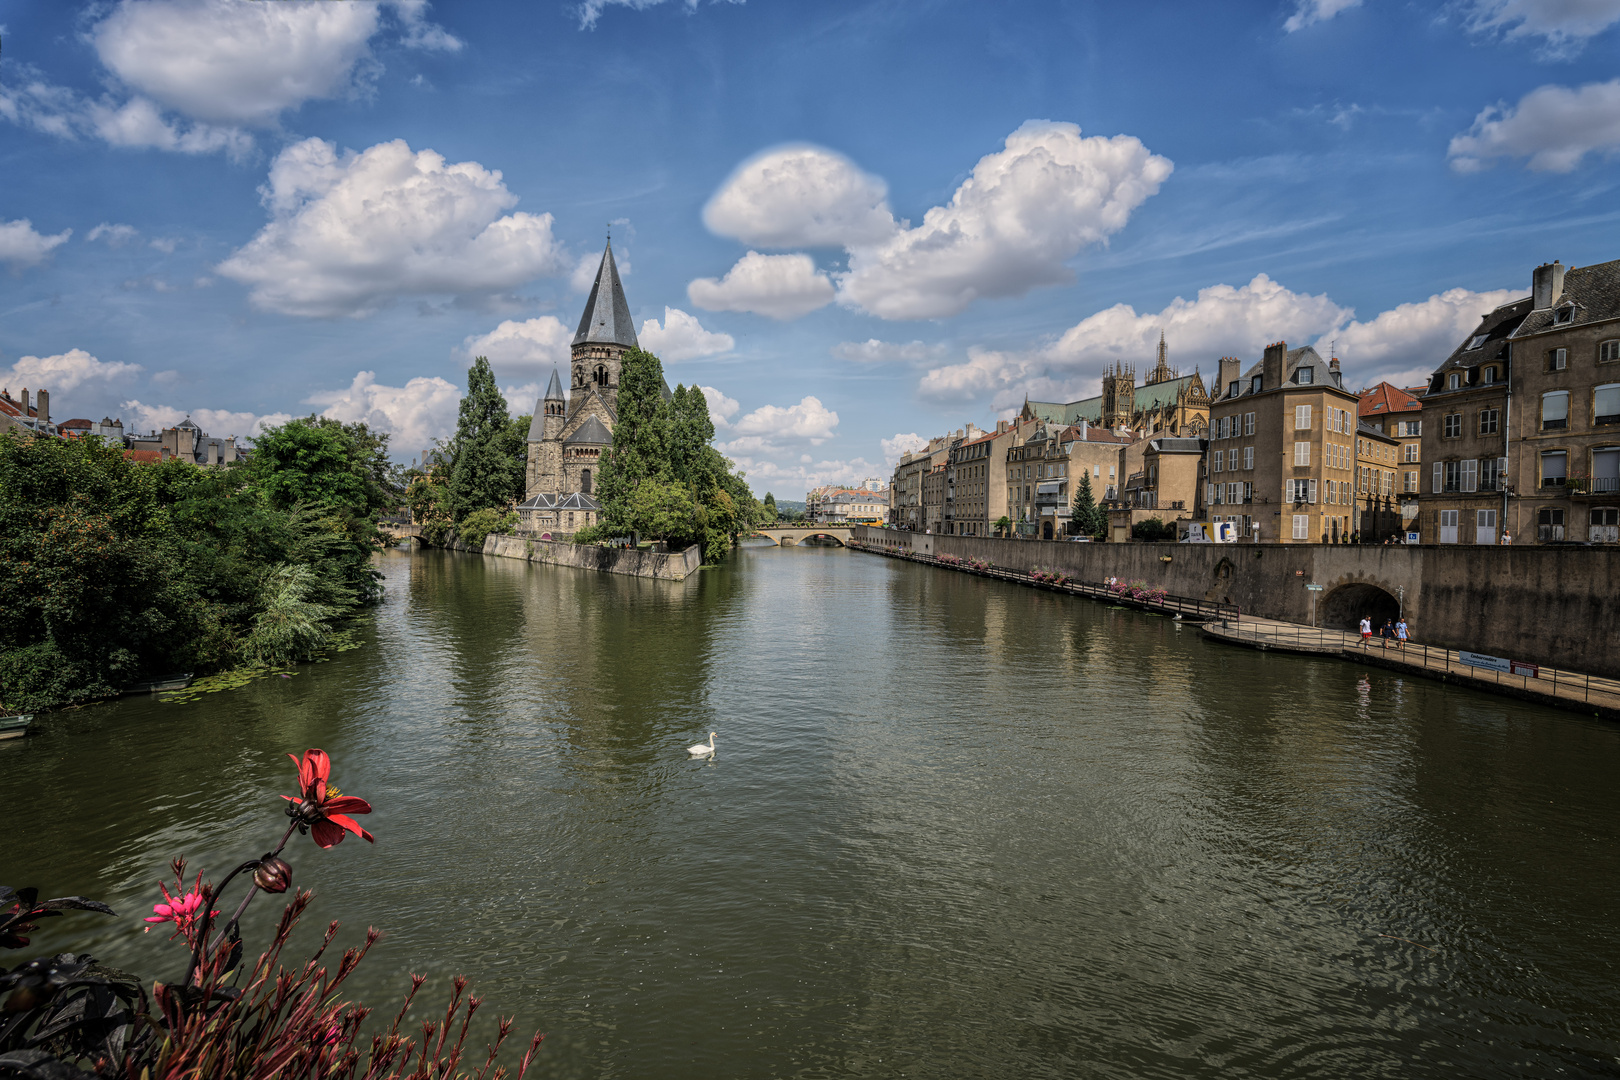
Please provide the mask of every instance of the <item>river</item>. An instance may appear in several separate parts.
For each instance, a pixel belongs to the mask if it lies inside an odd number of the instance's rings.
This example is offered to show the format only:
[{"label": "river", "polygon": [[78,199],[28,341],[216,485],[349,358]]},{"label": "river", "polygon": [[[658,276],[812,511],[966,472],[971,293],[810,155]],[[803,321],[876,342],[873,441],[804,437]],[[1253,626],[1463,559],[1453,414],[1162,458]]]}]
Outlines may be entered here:
[{"label": "river", "polygon": [[[141,698],[42,717],[38,736],[0,745],[0,793],[9,812],[0,882],[107,899],[121,918],[73,914],[36,934],[37,949],[82,949],[155,979],[178,977],[179,947],[141,929],[166,862],[177,853],[218,874],[272,844],[285,823],[278,796],[296,789],[286,752],[320,745],[334,756],[334,784],[373,803],[374,847],[352,839],[327,852],[298,837],[289,848],[296,883],[317,892],[309,926],[341,918],[348,939],[369,923],[387,931],[350,986],[378,1007],[397,1000],[407,972],[469,976],[488,1005],[548,1032],[539,1077],[1485,1077],[1620,1074],[1620,729],[1589,719],[1337,661],[1263,654],[1207,642],[1175,621],[840,548],[752,548],[684,583],[646,581],[445,552],[383,555],[388,594],[359,650],[184,705]],[[260,898],[244,924],[249,943],[263,940],[280,906]],[[684,748],[718,731],[715,760],[690,761]]]}]

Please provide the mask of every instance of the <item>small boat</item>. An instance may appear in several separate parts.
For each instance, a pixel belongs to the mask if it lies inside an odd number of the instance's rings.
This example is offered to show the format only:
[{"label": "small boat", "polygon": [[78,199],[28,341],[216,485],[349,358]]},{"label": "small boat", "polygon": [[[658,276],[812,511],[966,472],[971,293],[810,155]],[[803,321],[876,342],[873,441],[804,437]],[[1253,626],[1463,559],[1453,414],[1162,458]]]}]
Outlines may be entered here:
[{"label": "small boat", "polygon": [[5,717],[0,717],[0,740],[21,737],[25,735],[34,718],[33,714],[24,714]]},{"label": "small boat", "polygon": [[132,684],[122,689],[121,695],[129,695],[145,693],[155,693],[187,689],[192,680],[194,674],[187,672],[175,674],[154,680]]}]

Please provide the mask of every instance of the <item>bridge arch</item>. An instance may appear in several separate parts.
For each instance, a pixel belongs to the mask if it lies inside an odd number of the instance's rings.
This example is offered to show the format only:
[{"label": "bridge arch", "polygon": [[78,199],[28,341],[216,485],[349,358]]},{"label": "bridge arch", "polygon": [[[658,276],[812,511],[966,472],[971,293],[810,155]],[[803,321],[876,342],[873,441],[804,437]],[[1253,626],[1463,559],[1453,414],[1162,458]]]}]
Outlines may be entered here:
[{"label": "bridge arch", "polygon": [[1318,624],[1323,627],[1356,630],[1362,618],[1370,618],[1375,634],[1385,620],[1398,620],[1401,614],[1400,602],[1395,595],[1377,583],[1361,580],[1342,583],[1323,593],[1318,608]]}]

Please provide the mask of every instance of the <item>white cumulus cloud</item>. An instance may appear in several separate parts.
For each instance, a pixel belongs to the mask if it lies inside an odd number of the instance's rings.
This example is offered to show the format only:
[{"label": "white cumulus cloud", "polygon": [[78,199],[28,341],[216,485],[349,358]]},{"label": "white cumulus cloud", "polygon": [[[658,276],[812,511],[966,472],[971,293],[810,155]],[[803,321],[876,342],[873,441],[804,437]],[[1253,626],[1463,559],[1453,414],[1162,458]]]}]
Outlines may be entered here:
[{"label": "white cumulus cloud", "polygon": [[30,220],[26,218],[8,222],[0,220],[0,262],[9,263],[15,270],[41,263],[53,249],[67,242],[72,232],[71,228],[54,235],[42,234],[35,230]]},{"label": "white cumulus cloud", "polygon": [[1620,150],[1620,79],[1573,88],[1548,84],[1529,92],[1515,105],[1500,104],[1481,111],[1469,130],[1452,138],[1447,152],[1453,168],[1461,172],[1479,171],[1496,158],[1527,158],[1530,170],[1570,173],[1591,153],[1612,154]]},{"label": "white cumulus cloud", "polygon": [[839,420],[837,413],[826,408],[821,401],[813,396],[805,396],[798,404],[786,407],[766,405],[753,410],[728,427],[733,439],[719,446],[727,454],[779,454],[791,449],[821,445],[833,436]]},{"label": "white cumulus cloud", "polygon": [[1078,125],[1030,120],[1006,138],[1004,150],[980,158],[970,177],[959,186],[949,204],[928,209],[920,226],[903,229],[881,244],[851,249],[848,272],[840,275],[839,300],[886,319],[926,319],[954,315],[979,298],[1019,295],[1035,287],[1068,281],[1073,276],[1065,263],[1084,249],[1123,229],[1133,211],[1157,191],[1174,167],[1168,159],[1153,154],[1134,136],[1082,137]]},{"label": "white cumulus cloud", "polygon": [[705,396],[712,421],[717,428],[725,428],[729,426],[729,421],[741,409],[738,401],[729,397],[715,387],[701,386],[699,388]]},{"label": "white cumulus cloud", "polygon": [[305,399],[305,403],[321,407],[321,415],[345,422],[363,422],[373,429],[390,433],[392,452],[403,454],[413,452],[453,433],[457,422],[461,393],[456,386],[441,378],[418,377],[411,379],[402,387],[393,387],[377,383],[374,371],[360,371],[347,389],[318,392]]},{"label": "white cumulus cloud", "polygon": [[1400,304],[1364,322],[1353,321],[1322,336],[1336,341],[1335,350],[1342,359],[1347,384],[1354,382],[1358,388],[1386,380],[1402,386],[1426,382],[1430,374],[1478,324],[1481,317],[1497,307],[1526,295],[1526,290],[1498,290],[1478,292],[1455,287],[1421,301]]},{"label": "white cumulus cloud", "polygon": [[735,347],[735,339],[728,334],[706,330],[694,315],[666,306],[662,326],[657,319],[649,319],[644,322],[637,336],[642,348],[659,356],[665,362],[679,362],[729,352]]},{"label": "white cumulus cloud", "polygon": [[118,361],[102,361],[82,349],[74,348],[64,353],[48,356],[22,356],[0,376],[13,391],[22,386],[45,389],[55,394],[71,391],[87,383],[133,376],[143,370],[142,365]]},{"label": "white cumulus cloud", "polygon": [[1344,10],[1359,6],[1362,0],[1299,0],[1296,10],[1284,23],[1284,31],[1293,33],[1315,23],[1328,20]]},{"label": "white cumulus cloud", "polygon": [[205,434],[218,437],[233,436],[248,438],[261,434],[266,428],[283,424],[292,418],[290,414],[281,412],[266,414],[205,408],[190,410],[167,405],[148,405],[136,399],[120,403],[127,433],[144,433],[173,427],[189,417]]},{"label": "white cumulus cloud", "polygon": [[766,255],[750,250],[722,279],[700,278],[689,283],[688,296],[696,306],[709,310],[752,312],[783,321],[798,318],[832,302],[836,290],[827,275],[816,270],[814,262],[807,254]]},{"label": "white cumulus cloud", "polygon": [[926,448],[929,439],[916,433],[897,433],[893,437],[880,440],[884,463],[890,473],[905,454]]},{"label": "white cumulus cloud", "polygon": [[945,346],[938,344],[926,344],[919,340],[903,343],[890,342],[877,339],[869,339],[863,342],[842,342],[834,346],[831,351],[836,358],[858,363],[872,364],[889,363],[920,363],[937,359],[945,354]]},{"label": "white cumulus cloud", "polygon": [[138,231],[132,226],[125,224],[111,224],[104,222],[91,229],[85,238],[86,242],[93,242],[104,239],[110,247],[120,247],[132,241],[138,235]]},{"label": "white cumulus cloud", "polygon": [[460,351],[465,359],[484,355],[497,372],[517,376],[527,373],[543,373],[554,365],[567,370],[570,359],[571,332],[556,316],[547,315],[523,321],[504,320],[491,332],[466,338]]},{"label": "white cumulus cloud", "polygon": [[218,272],[249,286],[255,306],[289,314],[322,317],[367,315],[403,296],[450,295],[466,298],[495,295],[540,276],[566,273],[565,257],[553,235],[551,214],[507,213],[519,199],[506,188],[499,173],[474,162],[449,163],[432,149],[413,152],[402,139],[379,144],[361,153],[337,151],[333,144],[313,137],[290,146],[275,159],[263,195],[272,219],[251,241],[218,266]]},{"label": "white cumulus cloud", "polygon": [[890,236],[897,227],[886,200],[887,187],[880,178],[864,173],[846,157],[818,146],[779,147],[744,162],[712,197],[702,212],[705,225],[712,231],[754,246],[779,247],[849,246],[878,243]]},{"label": "white cumulus cloud", "polygon": [[1620,0],[1475,0],[1468,18],[1469,28],[1479,31],[1502,31],[1509,37],[1537,36],[1543,39],[1548,50],[1555,54],[1575,51],[1588,39],[1620,21]]}]

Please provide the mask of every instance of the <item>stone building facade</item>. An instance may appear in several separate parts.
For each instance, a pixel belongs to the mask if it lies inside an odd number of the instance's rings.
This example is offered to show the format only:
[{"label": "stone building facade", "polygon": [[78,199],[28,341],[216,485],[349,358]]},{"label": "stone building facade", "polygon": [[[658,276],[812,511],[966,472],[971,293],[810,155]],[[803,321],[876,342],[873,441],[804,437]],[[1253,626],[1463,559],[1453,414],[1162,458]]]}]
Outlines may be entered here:
[{"label": "stone building facade", "polygon": [[1419,532],[1420,491],[1422,484],[1422,415],[1424,387],[1401,388],[1385,381],[1360,392],[1359,419],[1377,431],[1397,439],[1396,501],[1401,518],[1402,533]]},{"label": "stone building facade", "polygon": [[610,244],[606,246],[571,347],[571,377],[566,397],[557,370],[553,371],[545,396],[536,403],[527,440],[525,499],[518,507],[523,530],[539,534],[568,535],[598,522],[601,508],[594,491],[602,454],[612,446],[623,353],[639,345]]}]

